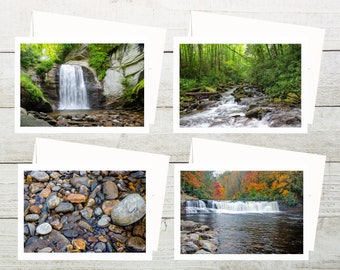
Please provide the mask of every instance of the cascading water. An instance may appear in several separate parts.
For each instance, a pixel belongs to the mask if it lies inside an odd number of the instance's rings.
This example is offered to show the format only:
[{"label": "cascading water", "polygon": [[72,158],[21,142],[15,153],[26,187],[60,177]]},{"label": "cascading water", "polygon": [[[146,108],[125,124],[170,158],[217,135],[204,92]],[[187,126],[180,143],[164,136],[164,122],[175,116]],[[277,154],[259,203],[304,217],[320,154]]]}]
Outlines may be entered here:
[{"label": "cascading water", "polygon": [[208,213],[272,213],[279,212],[279,207],[277,201],[218,201],[210,200],[206,203],[201,200],[193,200],[185,202],[185,211],[187,214]]},{"label": "cascading water", "polygon": [[70,65],[66,64],[60,66],[59,94],[60,98],[58,110],[81,110],[90,109],[89,105],[88,96],[84,80],[83,71],[81,67],[77,65]]}]

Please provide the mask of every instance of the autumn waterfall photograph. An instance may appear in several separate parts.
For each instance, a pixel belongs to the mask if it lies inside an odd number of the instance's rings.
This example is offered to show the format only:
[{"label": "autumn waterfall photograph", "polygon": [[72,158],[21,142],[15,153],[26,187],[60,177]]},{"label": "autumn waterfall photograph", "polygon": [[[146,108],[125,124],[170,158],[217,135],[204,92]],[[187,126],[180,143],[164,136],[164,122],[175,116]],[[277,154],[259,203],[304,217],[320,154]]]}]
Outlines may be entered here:
[{"label": "autumn waterfall photograph", "polygon": [[303,226],[304,222],[303,209],[303,171],[180,171],[180,178],[181,219],[180,226],[181,235],[180,240],[180,254],[303,254]]}]

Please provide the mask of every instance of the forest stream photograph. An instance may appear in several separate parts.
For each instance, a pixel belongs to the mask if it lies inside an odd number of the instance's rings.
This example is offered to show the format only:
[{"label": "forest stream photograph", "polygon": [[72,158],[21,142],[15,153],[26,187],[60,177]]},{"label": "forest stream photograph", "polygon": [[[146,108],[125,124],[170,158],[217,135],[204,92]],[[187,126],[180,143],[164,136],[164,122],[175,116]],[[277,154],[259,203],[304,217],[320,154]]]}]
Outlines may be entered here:
[{"label": "forest stream photograph", "polygon": [[303,226],[304,222],[303,213],[303,171],[181,171],[181,195],[180,250],[181,254],[303,254]]},{"label": "forest stream photograph", "polygon": [[144,127],[144,44],[122,43],[118,44],[108,43],[89,44],[65,43],[20,43],[20,127]]},{"label": "forest stream photograph", "polygon": [[179,44],[179,92],[180,128],[294,128],[301,127],[301,44]]}]

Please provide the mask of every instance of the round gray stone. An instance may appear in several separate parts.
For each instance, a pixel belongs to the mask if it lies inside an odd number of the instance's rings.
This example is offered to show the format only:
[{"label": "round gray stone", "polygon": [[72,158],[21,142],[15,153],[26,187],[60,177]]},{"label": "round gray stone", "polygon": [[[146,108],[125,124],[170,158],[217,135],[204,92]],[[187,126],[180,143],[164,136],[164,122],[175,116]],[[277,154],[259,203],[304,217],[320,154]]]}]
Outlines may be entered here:
[{"label": "round gray stone", "polygon": [[134,223],[139,220],[145,215],[146,211],[146,204],[143,198],[138,194],[129,194],[113,209],[111,214],[112,222],[117,225],[122,226],[126,226],[131,224]]},{"label": "round gray stone", "polygon": [[74,207],[73,204],[67,202],[63,202],[59,204],[55,209],[55,210],[58,214],[60,212],[64,213],[74,211]]},{"label": "round gray stone", "polygon": [[58,198],[56,194],[51,194],[47,199],[46,204],[48,208],[49,209],[53,209],[57,207],[60,203],[61,201],[59,197]]},{"label": "round gray stone", "polygon": [[97,224],[99,228],[100,227],[103,228],[109,226],[111,220],[109,216],[107,215],[103,215],[99,220]]},{"label": "round gray stone", "polygon": [[46,172],[40,171],[32,171],[34,172],[30,172],[32,173],[30,174],[32,178],[40,182],[47,182],[49,180],[49,176]]},{"label": "round gray stone", "polygon": [[29,214],[25,216],[25,221],[32,222],[39,220],[40,216],[37,214]]},{"label": "round gray stone", "polygon": [[43,223],[39,225],[36,229],[36,233],[41,235],[45,235],[50,233],[52,230],[52,228],[50,224],[48,223]]}]

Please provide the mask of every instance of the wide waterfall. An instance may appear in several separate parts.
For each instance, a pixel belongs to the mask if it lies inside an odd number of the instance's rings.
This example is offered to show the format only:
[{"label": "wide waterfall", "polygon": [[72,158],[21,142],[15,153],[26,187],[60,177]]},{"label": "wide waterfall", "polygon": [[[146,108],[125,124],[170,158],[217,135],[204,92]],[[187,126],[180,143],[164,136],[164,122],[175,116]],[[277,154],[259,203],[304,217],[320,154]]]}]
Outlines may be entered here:
[{"label": "wide waterfall", "polygon": [[185,211],[187,214],[206,213],[268,213],[279,212],[279,207],[277,201],[219,201],[209,200],[205,202],[202,200],[191,200],[185,202]]},{"label": "wide waterfall", "polygon": [[60,66],[59,92],[60,100],[58,110],[79,110],[90,109],[89,105],[88,96],[84,80],[83,71],[81,67],[77,65],[69,65],[65,64]]}]

